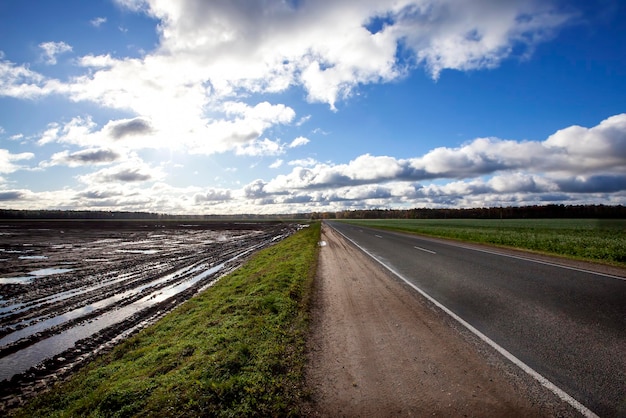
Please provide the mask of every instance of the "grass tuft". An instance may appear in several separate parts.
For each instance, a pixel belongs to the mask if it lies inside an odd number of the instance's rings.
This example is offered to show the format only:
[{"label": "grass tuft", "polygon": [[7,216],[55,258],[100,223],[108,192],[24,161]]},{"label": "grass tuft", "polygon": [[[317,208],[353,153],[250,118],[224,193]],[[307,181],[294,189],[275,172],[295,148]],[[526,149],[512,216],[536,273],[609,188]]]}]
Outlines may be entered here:
[{"label": "grass tuft", "polygon": [[308,324],[308,302],[316,268],[320,225],[316,223],[271,247],[258,252],[244,265],[196,297],[186,302],[157,323],[124,342],[108,354],[91,363],[66,382],[41,395],[14,413],[18,416],[93,417],[160,416],[210,416],[223,417],[246,416],[296,416],[300,414],[299,407],[305,396],[304,386],[305,340]]}]

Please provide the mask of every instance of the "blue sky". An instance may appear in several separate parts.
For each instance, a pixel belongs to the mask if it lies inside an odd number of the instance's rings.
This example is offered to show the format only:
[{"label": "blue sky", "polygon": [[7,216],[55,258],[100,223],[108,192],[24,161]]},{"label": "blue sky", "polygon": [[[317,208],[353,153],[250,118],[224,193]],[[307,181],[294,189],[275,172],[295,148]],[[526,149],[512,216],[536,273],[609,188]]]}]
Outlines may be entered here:
[{"label": "blue sky", "polygon": [[62,2],[0,0],[0,207],[20,209],[122,210],[193,214],[282,213],[380,208],[512,206],[542,204],[626,204],[626,6],[619,0],[568,1],[430,0],[237,1],[215,0],[66,0]]}]

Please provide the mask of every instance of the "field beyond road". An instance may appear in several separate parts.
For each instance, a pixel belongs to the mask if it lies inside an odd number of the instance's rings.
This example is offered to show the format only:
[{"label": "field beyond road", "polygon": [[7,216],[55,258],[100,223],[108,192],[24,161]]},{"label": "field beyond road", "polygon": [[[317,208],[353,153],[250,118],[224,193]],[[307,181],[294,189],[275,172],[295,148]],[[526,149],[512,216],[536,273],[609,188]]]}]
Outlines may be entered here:
[{"label": "field beyond road", "polygon": [[341,220],[349,223],[398,231],[506,247],[510,247],[587,261],[597,262],[626,267],[626,219],[373,219],[369,220]]}]

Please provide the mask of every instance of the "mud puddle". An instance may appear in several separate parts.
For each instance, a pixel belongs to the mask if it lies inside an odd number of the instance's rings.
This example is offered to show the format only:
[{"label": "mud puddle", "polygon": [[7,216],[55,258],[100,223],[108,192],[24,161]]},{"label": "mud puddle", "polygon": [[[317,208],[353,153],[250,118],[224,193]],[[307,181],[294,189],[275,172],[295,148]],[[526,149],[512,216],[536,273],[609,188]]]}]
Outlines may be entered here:
[{"label": "mud puddle", "polygon": [[0,221],[0,252],[2,256],[0,263],[0,411],[6,411],[47,386],[51,381],[65,377],[98,353],[111,347],[159,318],[239,264],[251,253],[291,234],[299,227],[293,224],[247,223],[204,223],[179,225],[146,221],[118,222],[104,221]]}]

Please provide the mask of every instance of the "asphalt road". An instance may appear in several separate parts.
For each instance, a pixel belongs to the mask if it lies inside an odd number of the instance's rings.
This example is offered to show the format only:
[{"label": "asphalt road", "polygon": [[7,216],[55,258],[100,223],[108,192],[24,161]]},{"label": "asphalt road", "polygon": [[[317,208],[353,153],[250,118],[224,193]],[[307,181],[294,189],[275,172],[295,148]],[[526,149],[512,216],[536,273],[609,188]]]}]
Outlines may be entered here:
[{"label": "asphalt road", "polygon": [[361,227],[338,222],[328,222],[331,226],[472,326],[589,410],[600,416],[626,416],[626,278],[597,273],[540,262],[456,243]]}]

